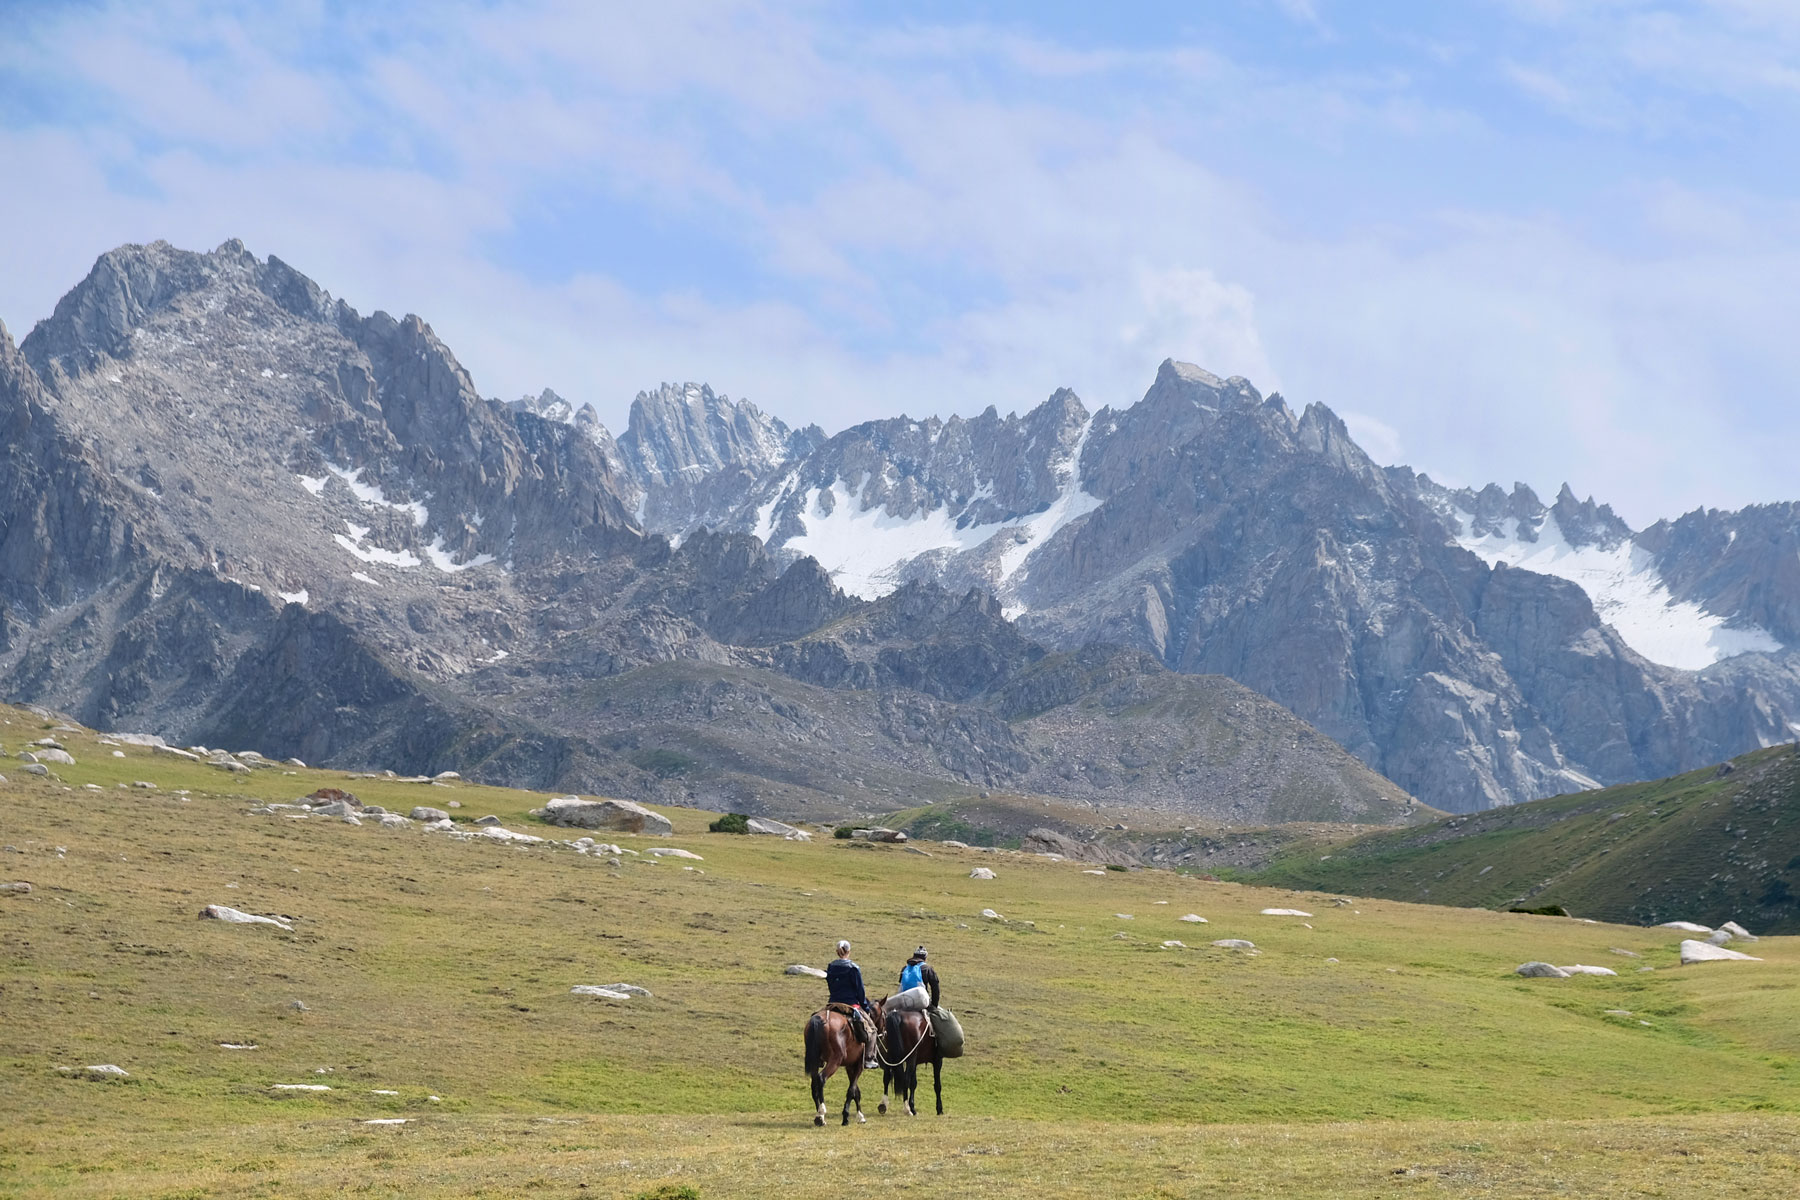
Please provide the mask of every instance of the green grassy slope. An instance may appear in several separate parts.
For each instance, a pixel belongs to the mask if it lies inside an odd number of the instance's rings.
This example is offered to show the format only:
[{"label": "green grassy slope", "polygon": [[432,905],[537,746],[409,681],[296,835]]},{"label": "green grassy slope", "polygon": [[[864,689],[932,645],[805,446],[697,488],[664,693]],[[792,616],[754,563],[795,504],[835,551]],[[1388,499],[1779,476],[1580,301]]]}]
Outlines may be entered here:
[{"label": "green grassy slope", "polygon": [[1684,918],[1713,926],[1734,919],[1756,932],[1800,933],[1800,748],[1787,744],[1733,759],[1728,775],[1712,767],[1667,779],[1548,799],[1395,831],[1381,831],[1339,844],[1314,843],[1293,848],[1263,869],[1237,876],[1245,880],[1449,905],[1504,907],[1521,900],[1532,906],[1560,904],[1579,916],[1640,925]]},{"label": "green grassy slope", "polygon": [[[334,781],[392,809],[458,798],[462,817],[493,811],[512,829],[561,837],[525,816],[543,797],[469,786],[429,787],[310,771],[235,776],[70,734],[77,766],[0,787],[0,880],[30,880],[35,890],[0,901],[0,1194],[540,1194],[543,1188],[627,1197],[657,1178],[702,1178],[710,1195],[838,1194],[843,1186],[979,1186],[992,1195],[1089,1194],[1100,1170],[1179,1194],[1383,1195],[1396,1168],[1503,1185],[1523,1171],[1514,1155],[1563,1156],[1565,1180],[1660,1179],[1641,1147],[1692,1136],[1719,1154],[1691,1183],[1728,1177],[1744,1187],[1796,1161],[1800,1122],[1800,939],[1764,939],[1760,962],[1679,968],[1670,932],[1373,900],[1338,907],[1319,894],[1211,883],[1160,871],[1084,873],[1083,865],[1001,853],[706,834],[707,813],[672,809],[672,838],[619,838],[633,849],[685,846],[703,862],[628,856],[618,869],[553,842],[521,846],[251,812],[243,793],[285,799]],[[814,1132],[800,1061],[802,1022],[823,998],[819,981],[781,974],[786,963],[822,964],[835,937],[848,936],[878,990],[916,944],[926,942],[972,1039],[969,1057],[946,1065],[947,1120]],[[1510,969],[1526,959],[1617,965],[1620,977],[1522,981]],[[293,917],[293,932],[196,920],[209,903]],[[621,981],[656,995],[620,1004],[571,996],[572,985]],[[100,1062],[127,1068],[128,1083],[85,1083],[56,1069]],[[6,709],[0,735],[11,750],[42,722]],[[1253,939],[1258,954],[1210,948],[1224,936]],[[325,1083],[329,1093],[275,1093],[279,1083]],[[1728,1154],[1754,1128],[1759,1158]],[[1269,906],[1305,908],[1311,919],[1261,916]],[[156,793],[117,789],[135,778],[160,783]]]}]

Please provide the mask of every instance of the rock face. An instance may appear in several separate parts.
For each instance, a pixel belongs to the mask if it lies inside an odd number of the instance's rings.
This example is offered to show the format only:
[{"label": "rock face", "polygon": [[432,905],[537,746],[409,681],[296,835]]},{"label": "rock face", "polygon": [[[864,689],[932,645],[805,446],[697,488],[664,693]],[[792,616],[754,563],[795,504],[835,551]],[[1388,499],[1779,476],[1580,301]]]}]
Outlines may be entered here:
[{"label": "rock face", "polygon": [[795,827],[769,818],[752,817],[747,820],[747,831],[752,834],[781,837],[786,840],[803,841],[811,841],[811,834]]},{"label": "rock face", "polygon": [[1093,413],[1063,390],[1025,416],[876,421],[847,430],[765,471],[732,498],[721,467],[710,509],[655,512],[650,527],[683,535],[703,526],[754,533],[781,557],[812,555],[846,592],[873,599],[915,580],[992,590],[1032,637],[1057,650],[1099,640],[1137,649],[1182,672],[1226,674],[1281,702],[1428,803],[1454,812],[1675,772],[1787,738],[1800,710],[1800,504],[1691,516],[1635,534],[1608,508],[1564,490],[1547,506],[1526,488],[1453,491],[1405,468],[1376,468],[1329,409],[1314,404],[1296,416],[1279,397],[1171,360],[1136,406]]},{"label": "rock face", "polygon": [[[993,788],[1166,807],[1234,820],[1406,820],[1410,797],[1279,708],[1220,678],[1174,676],[1161,652],[1077,648],[1051,621],[1052,645],[1022,633],[977,583],[1003,582],[1004,603],[1055,582],[1046,550],[1067,544],[1093,497],[1083,480],[1127,481],[1140,467],[1069,393],[1023,418],[891,423],[833,443],[695,385],[645,393],[618,440],[554,394],[510,405],[488,400],[423,319],[355,312],[283,262],[230,242],[204,255],[157,243],[109,252],[23,343],[0,342],[0,691],[60,707],[99,729],[151,729],[170,742],[252,748],[259,757],[161,751],[237,773],[287,758],[336,767],[392,766],[411,778],[451,769],[476,780],[776,815],[891,811],[919,792]],[[951,502],[964,531],[1008,527],[985,572],[945,570],[872,602],[846,591],[800,549],[835,545],[808,524],[825,512],[941,518]],[[765,511],[789,533],[759,540],[746,496],[811,462]],[[681,512],[713,511],[715,494],[729,495],[744,519],[722,533],[695,532]],[[1180,392],[1200,377],[1176,371],[1156,407],[1184,430],[1193,424]],[[679,545],[643,527],[683,525]]]},{"label": "rock face", "polygon": [[552,799],[544,808],[532,813],[549,824],[590,829],[603,829],[634,833],[667,834],[672,832],[672,825],[666,817],[631,801],[621,800],[584,800],[577,797],[560,797]]}]

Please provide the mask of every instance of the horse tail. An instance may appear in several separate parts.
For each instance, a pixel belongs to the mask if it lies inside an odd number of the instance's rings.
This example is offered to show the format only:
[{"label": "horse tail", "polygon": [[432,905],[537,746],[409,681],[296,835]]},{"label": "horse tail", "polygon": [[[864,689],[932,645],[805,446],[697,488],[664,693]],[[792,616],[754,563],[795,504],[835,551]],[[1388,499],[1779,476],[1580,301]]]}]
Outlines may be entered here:
[{"label": "horse tail", "polygon": [[805,1056],[805,1073],[810,1076],[822,1070],[825,1064],[826,1048],[825,1022],[821,1014],[815,1012],[809,1020],[805,1028],[804,1036]]}]

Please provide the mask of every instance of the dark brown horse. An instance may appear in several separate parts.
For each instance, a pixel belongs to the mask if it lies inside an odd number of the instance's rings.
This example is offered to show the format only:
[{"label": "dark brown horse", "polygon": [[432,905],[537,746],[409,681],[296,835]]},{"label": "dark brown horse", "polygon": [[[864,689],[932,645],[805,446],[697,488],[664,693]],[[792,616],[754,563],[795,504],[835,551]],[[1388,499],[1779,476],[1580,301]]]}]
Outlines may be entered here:
[{"label": "dark brown horse", "polygon": [[886,1094],[891,1086],[907,1115],[916,1115],[915,1099],[919,1064],[931,1062],[937,1115],[944,1114],[941,1085],[941,1056],[929,1017],[925,1012],[916,1010],[897,1010],[886,1013],[881,1054],[884,1069],[883,1096],[879,1111],[885,1113],[887,1109]]},{"label": "dark brown horse", "polygon": [[[842,1013],[828,1007],[813,1014],[807,1022],[804,1033],[805,1069],[811,1081],[812,1098],[816,1108],[815,1125],[824,1126],[826,1113],[824,1090],[826,1080],[841,1067],[846,1071],[847,1085],[842,1124],[849,1124],[851,1106],[854,1102],[858,1122],[866,1121],[861,1109],[860,1076],[863,1070],[866,1043],[855,1021]],[[880,1007],[876,1004],[874,1017],[876,1031],[881,1029]]]}]

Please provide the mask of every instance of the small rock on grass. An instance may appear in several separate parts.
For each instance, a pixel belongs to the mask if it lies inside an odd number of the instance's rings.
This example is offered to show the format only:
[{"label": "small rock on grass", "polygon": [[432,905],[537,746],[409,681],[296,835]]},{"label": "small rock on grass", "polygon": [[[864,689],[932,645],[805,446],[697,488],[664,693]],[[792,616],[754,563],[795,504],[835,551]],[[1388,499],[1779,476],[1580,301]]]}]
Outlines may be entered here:
[{"label": "small rock on grass", "polygon": [[1314,915],[1302,910],[1286,908],[1266,908],[1261,911],[1261,915],[1286,916],[1300,917],[1305,918]]},{"label": "small rock on grass", "polygon": [[1743,927],[1734,921],[1728,921],[1719,927],[1720,931],[1730,934],[1734,938],[1753,942],[1759,940],[1757,936],[1751,934]]},{"label": "small rock on grass", "polygon": [[1248,950],[1255,949],[1254,943],[1244,939],[1222,939],[1213,941],[1212,946],[1219,948],[1239,950]]},{"label": "small rock on grass", "polygon": [[669,857],[699,861],[704,861],[701,856],[681,848],[665,847],[656,847],[650,849],[649,853],[654,856],[661,857]]},{"label": "small rock on grass", "polygon": [[592,985],[578,985],[571,988],[571,994],[596,998],[622,1001],[631,999],[627,993]]},{"label": "small rock on grass", "polygon": [[292,932],[291,924],[278,918],[249,914],[226,905],[207,905],[199,914],[201,919],[218,920],[233,924],[265,924],[274,926]]},{"label": "small rock on grass", "polygon": [[33,885],[24,881],[15,881],[13,882],[0,882],[0,894],[23,895],[32,893]]},{"label": "small rock on grass", "polygon": [[991,880],[996,879],[996,875],[994,871],[989,868],[983,867],[976,867],[970,872],[969,877],[973,879],[986,880]]},{"label": "small rock on grass", "polygon": [[1563,969],[1547,962],[1533,961],[1521,965],[1515,969],[1515,974],[1526,978],[1567,978],[1569,973]]},{"label": "small rock on grass", "polygon": [[1678,930],[1691,933],[1708,934],[1713,932],[1712,928],[1692,922],[1678,920],[1661,923],[1658,927]]},{"label": "small rock on grass", "polygon": [[1189,923],[1208,923],[1206,918],[1196,914],[1190,913],[1178,918],[1179,921]]},{"label": "small rock on grass", "polygon": [[488,814],[476,819],[473,824],[477,826],[496,826],[502,823],[500,819],[497,815]]},{"label": "small rock on grass", "polygon": [[990,908],[981,910],[979,915],[985,919],[997,921],[1004,921],[1004,918],[998,913]]},{"label": "small rock on grass", "polygon": [[824,970],[803,964],[792,964],[784,968],[784,974],[792,976],[805,976],[819,978],[825,978],[827,974]]},{"label": "small rock on grass", "polygon": [[449,814],[444,810],[432,807],[418,806],[412,809],[410,815],[413,820],[425,822],[444,820],[449,820]]},{"label": "small rock on grass", "polygon": [[130,1078],[130,1073],[115,1064],[98,1064],[77,1068],[61,1068],[64,1072],[99,1080],[121,1080]]},{"label": "small rock on grass", "polygon": [[1578,975],[1601,976],[1616,976],[1617,972],[1611,968],[1581,964],[1572,964],[1560,968],[1566,975],[1573,976]]},{"label": "small rock on grass", "polygon": [[34,762],[26,765],[23,769],[25,773],[36,776],[48,776],[49,772],[47,767],[39,763]]}]

